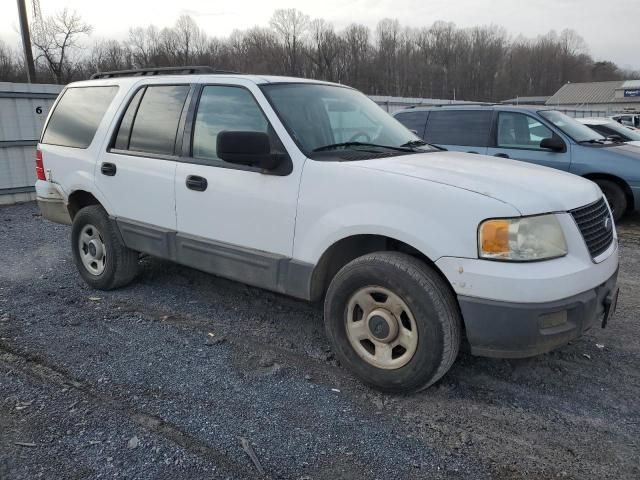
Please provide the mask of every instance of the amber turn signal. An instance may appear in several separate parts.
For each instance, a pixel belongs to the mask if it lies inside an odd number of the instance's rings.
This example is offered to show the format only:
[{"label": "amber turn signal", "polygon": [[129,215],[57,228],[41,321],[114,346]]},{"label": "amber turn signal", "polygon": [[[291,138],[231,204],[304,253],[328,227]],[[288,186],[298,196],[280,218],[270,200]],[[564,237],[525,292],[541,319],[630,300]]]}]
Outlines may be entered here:
[{"label": "amber turn signal", "polygon": [[510,221],[503,219],[487,220],[481,225],[480,236],[480,242],[482,253],[492,255],[501,254],[510,252],[509,237],[509,231]]}]

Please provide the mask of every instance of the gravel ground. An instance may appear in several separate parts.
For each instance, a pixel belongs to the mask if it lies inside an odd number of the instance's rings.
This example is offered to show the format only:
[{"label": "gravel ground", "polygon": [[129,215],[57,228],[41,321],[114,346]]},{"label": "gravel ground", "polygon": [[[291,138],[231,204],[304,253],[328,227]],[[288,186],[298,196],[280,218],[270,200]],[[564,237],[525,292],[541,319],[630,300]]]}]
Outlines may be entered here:
[{"label": "gravel ground", "polygon": [[323,332],[321,305],[305,303],[212,276],[154,258],[144,258],[141,276],[130,287],[112,292],[91,291],[80,279],[69,253],[69,228],[42,220],[34,203],[0,208],[0,479],[203,478],[343,479],[426,478],[517,479],[521,478],[640,479],[640,322],[640,215],[625,219],[621,226],[621,293],[617,316],[606,330],[598,329],[556,352],[526,360],[481,359],[462,352],[449,374],[429,390],[410,396],[385,395],[358,384],[333,358]]}]

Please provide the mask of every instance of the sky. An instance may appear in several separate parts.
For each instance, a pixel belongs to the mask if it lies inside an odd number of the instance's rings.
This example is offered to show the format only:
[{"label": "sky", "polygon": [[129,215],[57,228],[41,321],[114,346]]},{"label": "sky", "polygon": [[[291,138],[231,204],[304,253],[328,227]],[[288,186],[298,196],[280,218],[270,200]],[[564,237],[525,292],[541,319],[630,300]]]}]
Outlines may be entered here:
[{"label": "sky", "polygon": [[[364,0],[299,0],[295,1],[263,0],[181,0],[177,2],[166,0],[40,0],[42,13],[45,17],[67,7],[78,12],[94,29],[91,39],[112,38],[124,40],[130,27],[152,24],[161,27],[172,25],[180,15],[189,13],[210,36],[226,36],[236,29],[245,29],[255,26],[267,26],[273,11],[278,8],[297,8],[313,18],[324,18],[340,29],[353,22],[362,23],[373,28],[381,18],[396,18],[404,25],[414,27],[428,26],[437,20],[451,21],[462,27],[489,24],[502,25],[513,38],[519,35],[534,37],[552,30],[560,31],[565,28],[576,30],[586,41],[591,55],[597,60],[611,60],[623,68],[640,69],[640,42],[637,30],[640,17],[640,0]],[[17,10],[16,0],[0,0],[0,39],[15,46],[19,45]],[[32,0],[26,0],[29,9]]]}]

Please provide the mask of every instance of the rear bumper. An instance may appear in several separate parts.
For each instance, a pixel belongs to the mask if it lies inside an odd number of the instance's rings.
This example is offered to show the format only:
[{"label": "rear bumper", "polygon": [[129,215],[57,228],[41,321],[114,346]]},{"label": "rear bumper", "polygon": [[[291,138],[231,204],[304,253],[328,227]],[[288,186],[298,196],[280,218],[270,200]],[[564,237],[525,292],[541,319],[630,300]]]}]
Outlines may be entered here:
[{"label": "rear bumper", "polygon": [[610,278],[596,287],[562,300],[542,303],[516,303],[487,300],[471,297],[459,296],[458,298],[466,329],[467,336],[473,355],[504,358],[521,358],[541,354],[563,345],[580,336],[591,327],[602,322],[606,309],[605,302],[617,291],[617,270]]},{"label": "rear bumper", "polygon": [[72,222],[65,200],[52,182],[38,180],[35,185],[38,205],[43,217],[53,222],[70,225]]},{"label": "rear bumper", "polygon": [[65,203],[60,200],[53,200],[37,198],[39,208],[43,217],[53,222],[62,224],[71,225],[71,218]]}]

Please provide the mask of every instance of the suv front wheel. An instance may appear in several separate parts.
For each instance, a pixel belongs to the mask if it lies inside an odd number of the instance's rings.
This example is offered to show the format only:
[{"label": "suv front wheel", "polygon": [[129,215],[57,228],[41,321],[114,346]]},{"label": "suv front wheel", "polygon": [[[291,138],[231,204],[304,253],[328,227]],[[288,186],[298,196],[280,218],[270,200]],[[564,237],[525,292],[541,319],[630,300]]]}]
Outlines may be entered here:
[{"label": "suv front wheel", "polygon": [[98,205],[93,205],[82,208],[76,215],[73,221],[71,239],[73,257],[80,274],[86,283],[95,289],[108,290],[118,288],[131,282],[135,277],[138,271],[138,253],[126,247],[122,242],[103,207]]},{"label": "suv front wheel", "polygon": [[406,254],[395,252],[378,252],[357,258],[341,269],[333,279],[327,292],[324,311],[326,331],[338,359],[365,383],[382,390],[392,392],[412,392],[426,388],[442,377],[451,367],[459,350],[461,330],[461,316],[452,291],[439,274],[422,261]]}]

